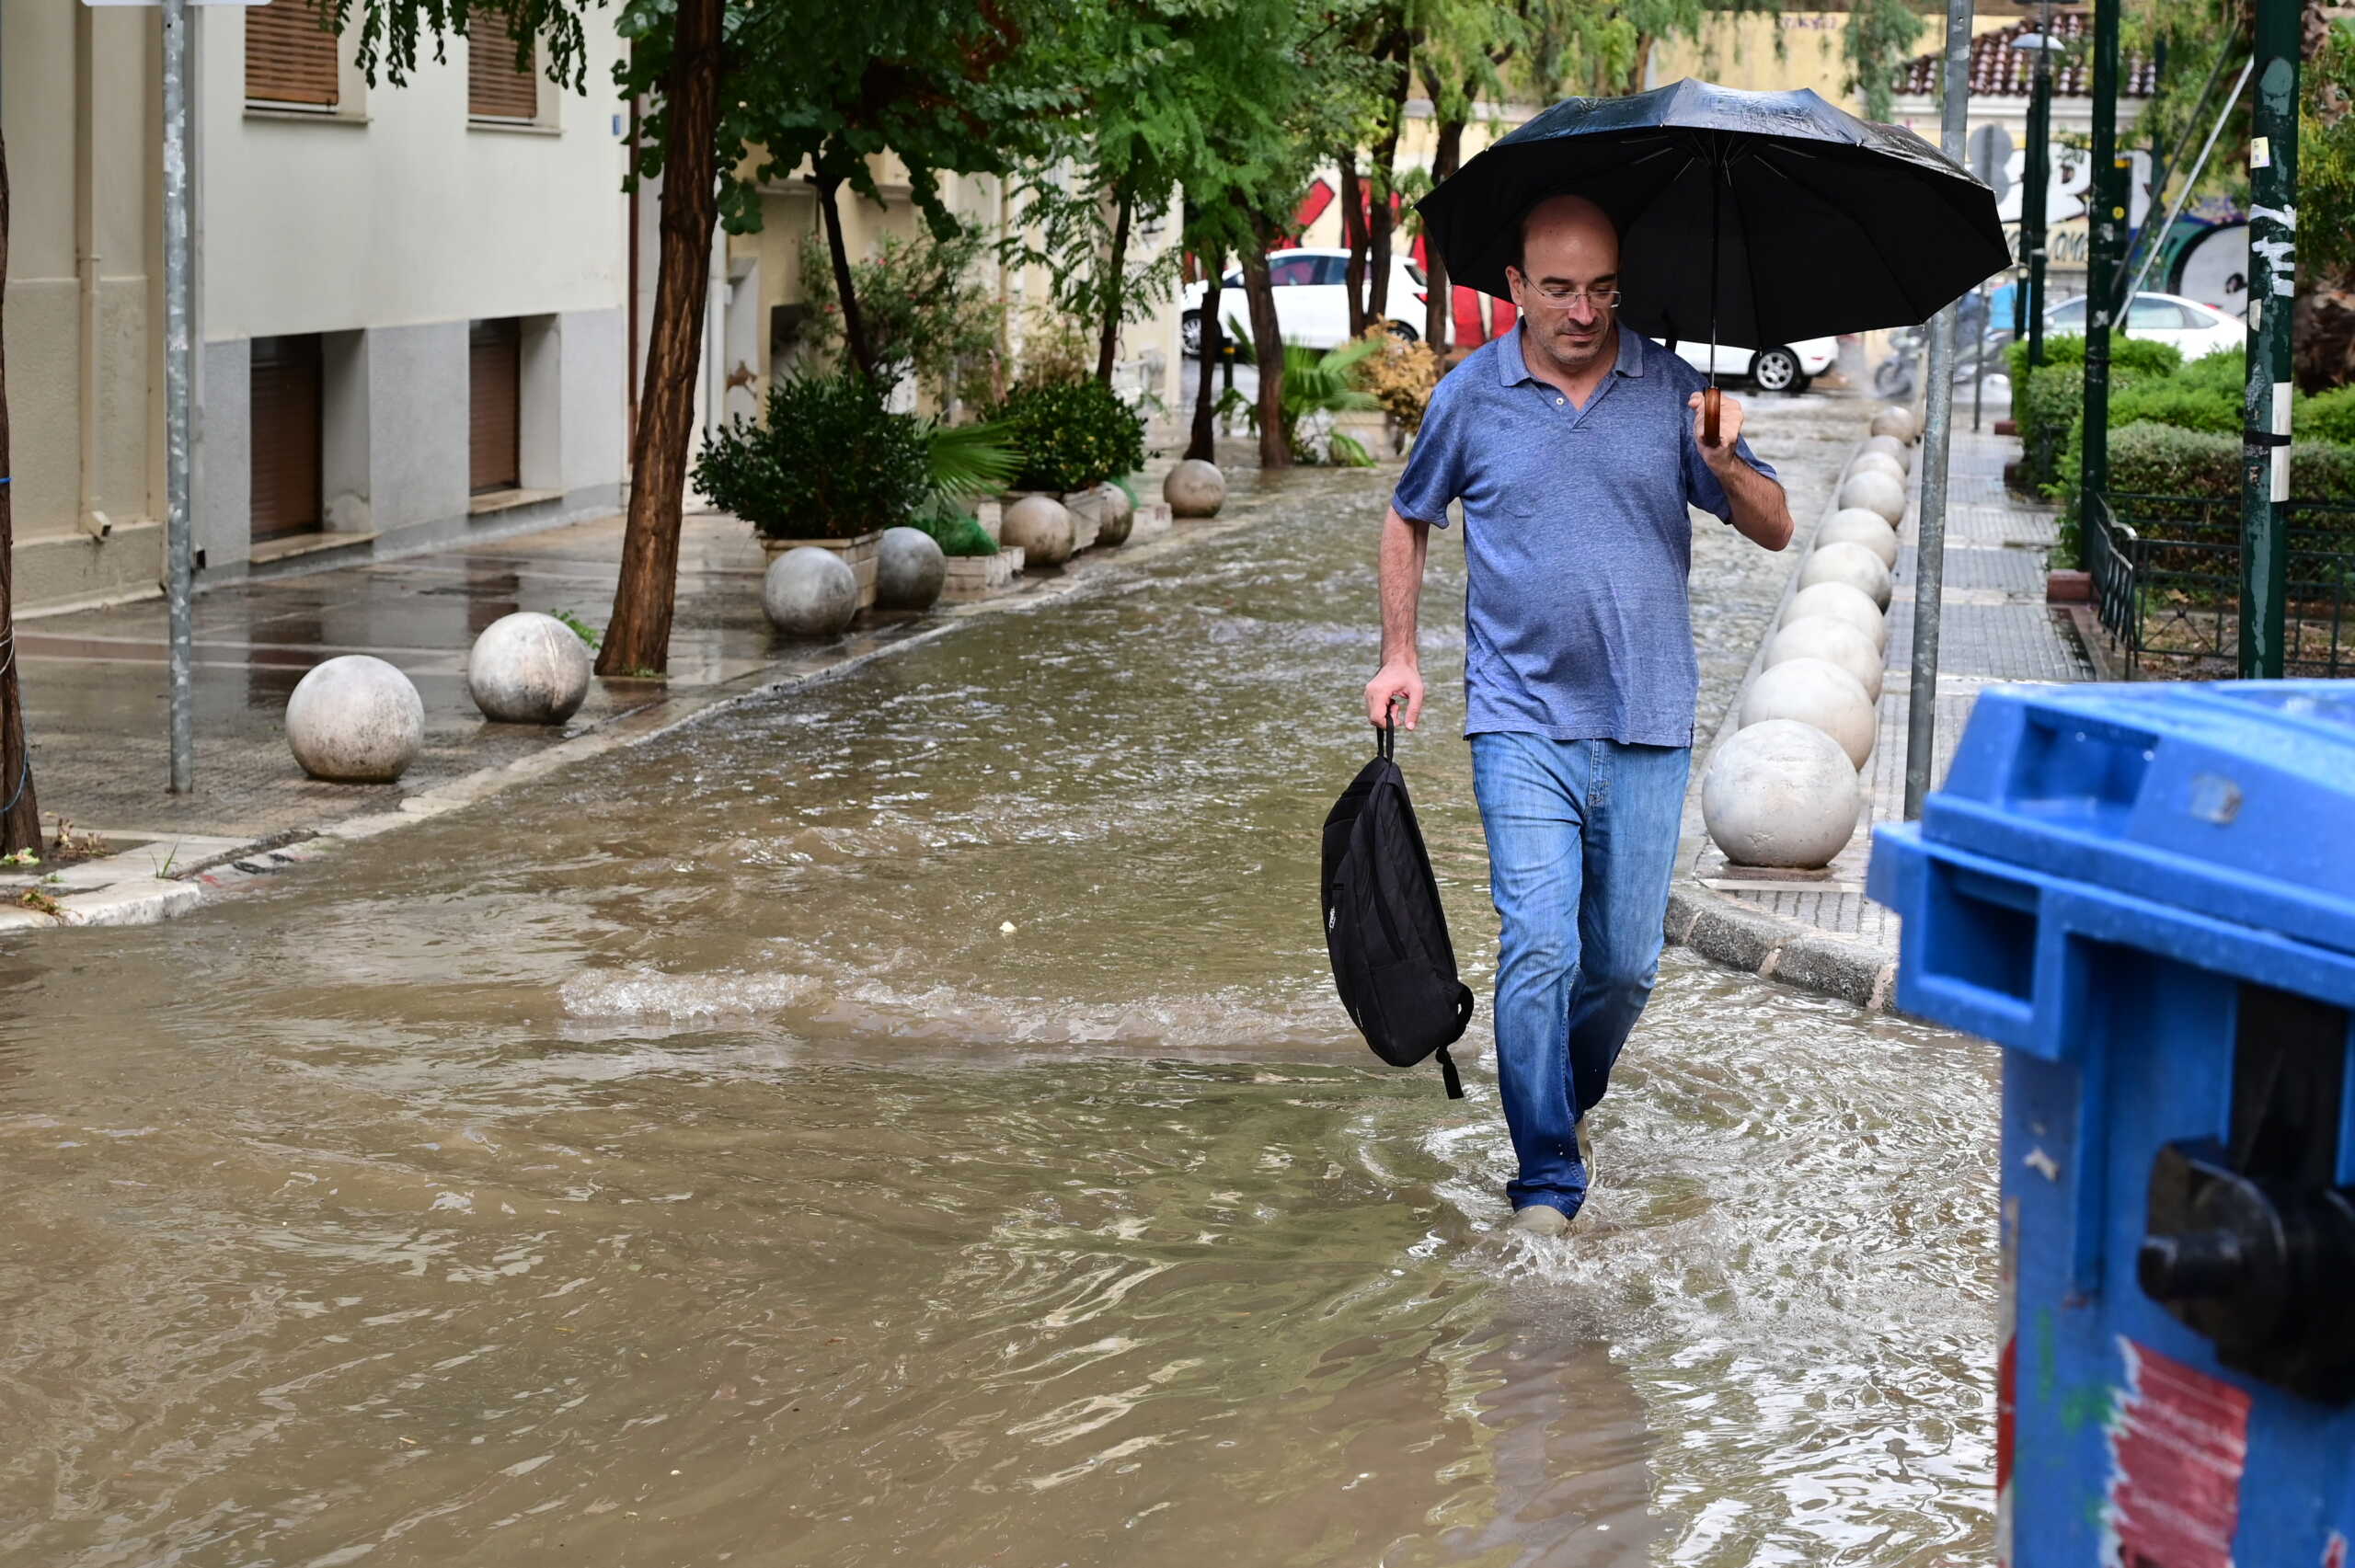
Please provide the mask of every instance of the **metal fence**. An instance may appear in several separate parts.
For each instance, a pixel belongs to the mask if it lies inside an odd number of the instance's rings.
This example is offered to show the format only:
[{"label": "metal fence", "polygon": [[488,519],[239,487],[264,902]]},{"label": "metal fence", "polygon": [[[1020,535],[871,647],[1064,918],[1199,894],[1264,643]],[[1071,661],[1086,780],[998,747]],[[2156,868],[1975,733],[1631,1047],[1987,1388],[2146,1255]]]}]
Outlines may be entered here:
[{"label": "metal fence", "polygon": [[[2083,518],[2084,547],[2098,620],[2119,648],[2128,674],[2177,679],[2221,679],[2237,673],[2242,523],[2238,500],[2112,492],[2092,494]],[[2284,673],[2308,677],[2355,675],[2355,647],[2347,635],[2350,578],[2355,578],[2355,504],[2293,500],[2286,503],[2288,542]]]}]

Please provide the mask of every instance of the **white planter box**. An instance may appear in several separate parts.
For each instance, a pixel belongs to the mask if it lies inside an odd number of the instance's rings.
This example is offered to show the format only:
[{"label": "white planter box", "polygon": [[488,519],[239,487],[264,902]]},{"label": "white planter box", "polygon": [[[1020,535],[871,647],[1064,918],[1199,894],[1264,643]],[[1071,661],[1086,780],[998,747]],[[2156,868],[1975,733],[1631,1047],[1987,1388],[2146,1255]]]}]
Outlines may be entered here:
[{"label": "white planter box", "polygon": [[1020,547],[1003,547],[994,555],[948,557],[948,573],[942,595],[944,601],[967,601],[986,598],[1010,589],[1023,570],[1024,553]]}]

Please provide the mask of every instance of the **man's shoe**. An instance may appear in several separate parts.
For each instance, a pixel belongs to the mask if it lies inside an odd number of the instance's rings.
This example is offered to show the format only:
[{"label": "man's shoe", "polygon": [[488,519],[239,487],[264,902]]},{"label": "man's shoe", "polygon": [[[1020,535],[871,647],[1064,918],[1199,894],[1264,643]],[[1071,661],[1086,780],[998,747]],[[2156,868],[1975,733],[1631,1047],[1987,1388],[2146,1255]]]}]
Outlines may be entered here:
[{"label": "man's shoe", "polygon": [[1511,1231],[1544,1238],[1557,1238],[1566,1234],[1570,1226],[1568,1217],[1559,1208],[1545,1204],[1532,1204],[1516,1210],[1506,1229]]}]

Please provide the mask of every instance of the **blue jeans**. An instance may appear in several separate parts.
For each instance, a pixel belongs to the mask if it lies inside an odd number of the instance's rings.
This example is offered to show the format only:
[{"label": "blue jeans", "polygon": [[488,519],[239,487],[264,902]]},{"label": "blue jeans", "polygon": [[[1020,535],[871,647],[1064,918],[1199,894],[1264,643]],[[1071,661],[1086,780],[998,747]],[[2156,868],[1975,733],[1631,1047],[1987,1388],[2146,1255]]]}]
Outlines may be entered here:
[{"label": "blue jeans", "polygon": [[1472,737],[1475,786],[1490,856],[1492,897],[1502,923],[1494,1020],[1500,1096],[1520,1169],[1506,1191],[1515,1208],[1540,1202],[1574,1215],[1584,1201],[1588,1177],[1577,1148],[1576,1123],[1606,1092],[1609,1075],[1654,986],[1689,768],[1690,750],[1591,739],[1559,741],[1523,733],[1481,733]]}]

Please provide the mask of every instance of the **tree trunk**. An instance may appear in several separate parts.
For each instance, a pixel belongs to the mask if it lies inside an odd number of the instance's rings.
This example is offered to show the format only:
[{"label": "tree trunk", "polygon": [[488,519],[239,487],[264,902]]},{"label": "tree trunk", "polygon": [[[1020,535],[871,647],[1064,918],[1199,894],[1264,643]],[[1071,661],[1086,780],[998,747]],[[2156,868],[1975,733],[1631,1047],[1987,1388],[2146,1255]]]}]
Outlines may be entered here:
[{"label": "tree trunk", "polygon": [[839,178],[811,177],[819,190],[837,299],[843,314],[845,346],[852,361],[862,376],[872,379],[876,369],[856,296],[853,274],[848,260],[838,205]]},{"label": "tree trunk", "polygon": [[[1444,361],[1453,326],[1452,291],[1446,261],[1436,243],[1426,246],[1427,298],[1425,340]],[[1430,175],[1435,187],[1452,176],[1460,166],[1462,139],[1466,121],[1453,118],[1439,126]]]},{"label": "tree trunk", "polygon": [[[13,624],[13,484],[0,484],[0,853],[40,849],[41,842],[39,811],[31,775]],[[5,141],[0,141],[0,295],[4,295],[7,274],[10,199]],[[0,349],[0,475],[12,474],[5,350]]]},{"label": "tree trunk", "polygon": [[1411,44],[1401,42],[1398,49],[1397,85],[1383,136],[1375,147],[1370,181],[1367,298],[1359,329],[1389,319],[1388,290],[1391,277],[1395,218],[1392,207],[1396,157],[1412,80],[1408,59]]},{"label": "tree trunk", "polygon": [[1289,436],[1282,418],[1283,348],[1266,254],[1269,236],[1261,234],[1255,250],[1242,259],[1257,364],[1260,462],[1263,469],[1287,468],[1292,464]]},{"label": "tree trunk", "polygon": [[1220,321],[1220,297],[1222,290],[1223,255],[1214,251],[1207,254],[1208,270],[1200,313],[1201,319],[1197,397],[1189,443],[1184,456],[1214,463],[1215,437],[1213,410],[1218,363],[1223,357],[1223,335]]},{"label": "tree trunk", "polygon": [[1347,250],[1346,279],[1350,331],[1352,338],[1361,335],[1366,327],[1367,232],[1364,188],[1356,169],[1354,149],[1344,148],[1337,157],[1344,245]]},{"label": "tree trunk", "polygon": [[666,85],[667,135],[659,223],[659,266],[638,425],[633,435],[631,484],[619,581],[595,669],[606,676],[666,672],[681,527],[717,208],[716,132],[724,65],[721,21],[724,0],[679,0],[670,81]]},{"label": "tree trunk", "polygon": [[1125,189],[1120,195],[1115,226],[1111,240],[1105,315],[1099,339],[1097,379],[1107,387],[1110,385],[1121,321],[1126,245],[1128,241],[1132,213],[1132,200]]}]

